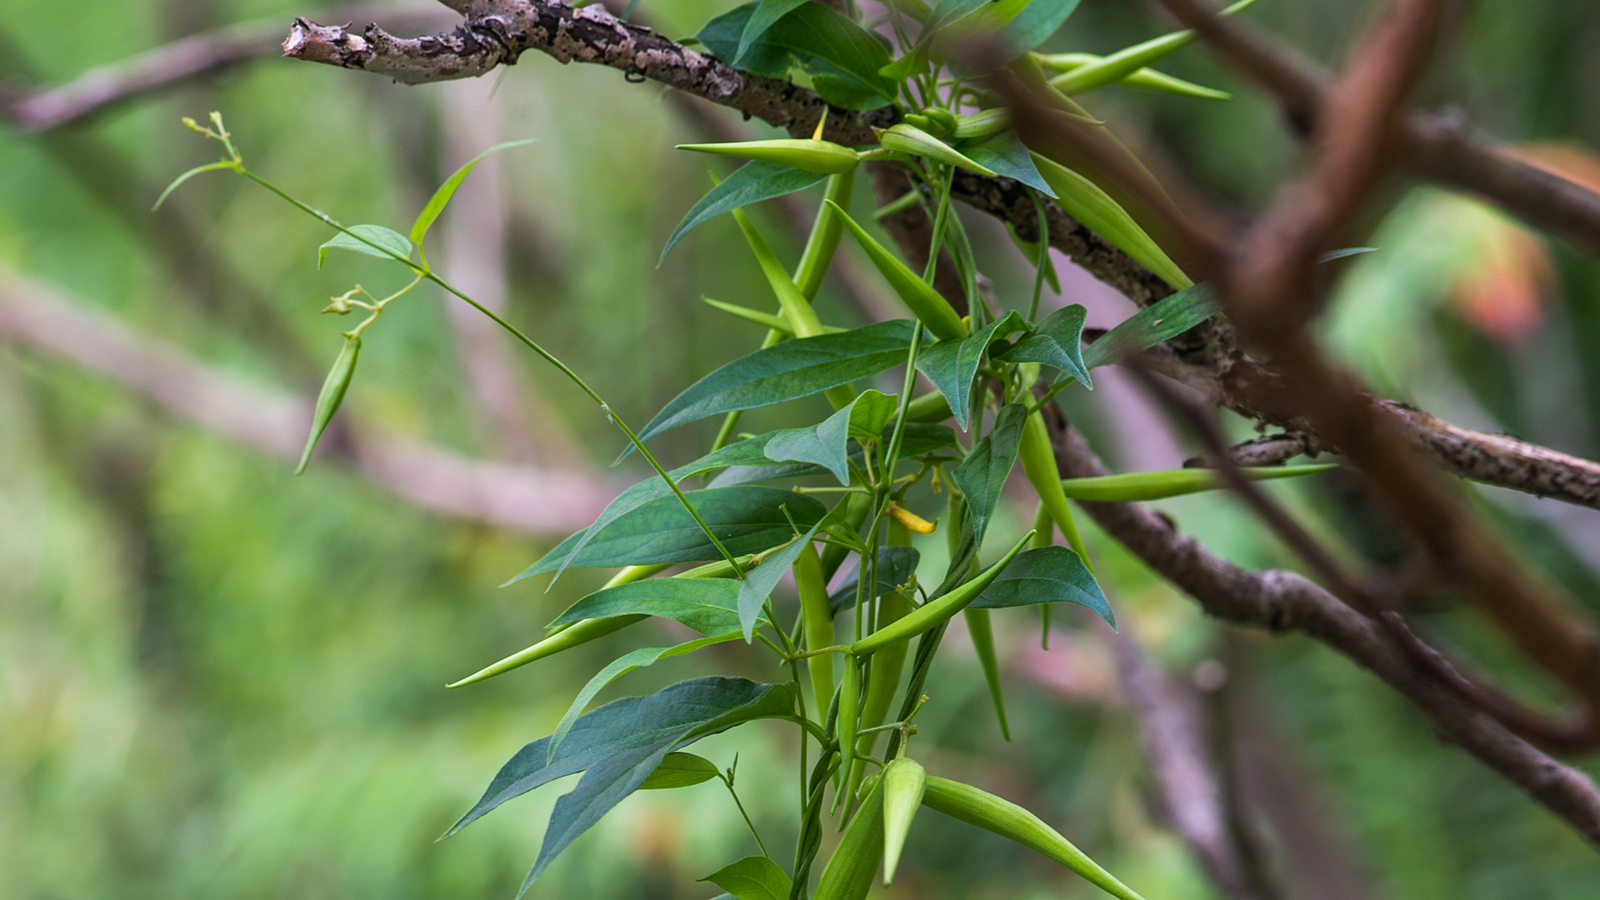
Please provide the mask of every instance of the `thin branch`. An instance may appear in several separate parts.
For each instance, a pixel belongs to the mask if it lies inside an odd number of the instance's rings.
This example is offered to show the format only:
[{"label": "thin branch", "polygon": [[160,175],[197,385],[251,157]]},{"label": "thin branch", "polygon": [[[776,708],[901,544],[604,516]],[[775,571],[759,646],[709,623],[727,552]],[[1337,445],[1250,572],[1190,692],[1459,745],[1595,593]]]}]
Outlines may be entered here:
[{"label": "thin branch", "polygon": [[[1250,572],[1217,558],[1157,514],[1138,504],[1088,503],[1081,504],[1103,529],[1159,573],[1195,598],[1209,615],[1238,625],[1277,632],[1300,632],[1323,642],[1373,672],[1419,708],[1442,739],[1455,743],[1530,795],[1600,847],[1600,793],[1586,775],[1551,758],[1451,691],[1419,675],[1410,659],[1393,645],[1380,627],[1300,575],[1276,570]],[[1045,408],[1061,475],[1068,478],[1097,476],[1109,473],[1053,405]]]},{"label": "thin branch", "polygon": [[[134,331],[40,284],[4,274],[0,279],[0,336],[69,360],[132,389],[175,416],[290,463],[298,458],[313,405],[311,399],[253,384],[206,365],[179,348]],[[427,510],[525,532],[563,534],[589,525],[614,495],[616,488],[582,473],[486,463],[360,423],[351,425],[347,416],[338,440],[324,440],[319,459],[341,462],[358,470],[373,483]]]}]

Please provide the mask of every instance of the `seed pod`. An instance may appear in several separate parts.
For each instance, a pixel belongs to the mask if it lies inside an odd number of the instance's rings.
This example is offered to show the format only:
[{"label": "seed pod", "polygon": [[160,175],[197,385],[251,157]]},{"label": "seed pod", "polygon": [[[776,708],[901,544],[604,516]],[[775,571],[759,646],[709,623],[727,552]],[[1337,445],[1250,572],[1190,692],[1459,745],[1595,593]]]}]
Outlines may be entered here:
[{"label": "seed pod", "polygon": [[481,681],[601,637],[648,618],[648,615],[638,614],[597,619],[586,619],[570,626],[521,651],[454,683],[448,684],[447,688],[456,688]]},{"label": "seed pod", "polygon": [[848,774],[851,769],[857,737],[857,722],[859,711],[860,683],[860,662],[856,656],[846,656],[844,672],[840,683],[836,732],[839,743],[840,762],[839,771]]},{"label": "seed pod", "polygon": [[989,176],[996,175],[993,171],[973,161],[938,138],[911,124],[903,122],[878,133],[880,144],[886,149],[922,157]]},{"label": "seed pod", "polygon": [[946,299],[868,234],[836,204],[826,201],[834,208],[846,226],[875,265],[909,309],[935,336],[941,339],[963,338],[967,336],[967,328]]},{"label": "seed pod", "polygon": [[[874,504],[871,494],[857,493],[850,493],[844,501],[843,522],[855,531],[859,531]],[[824,578],[830,580],[842,564],[849,551],[841,544],[829,543],[823,550],[820,556]],[[934,395],[943,396],[934,391]]]},{"label": "seed pod", "polygon": [[942,392],[935,390],[914,398],[908,406],[906,418],[908,422],[927,423],[935,423],[944,421],[952,417],[953,413]]},{"label": "seed pod", "polygon": [[[1177,469],[1063,480],[1064,496],[1073,499],[1095,501],[1128,502],[1159,499],[1225,487],[1226,483],[1218,470],[1202,468]],[[1240,471],[1252,481],[1294,477],[1319,473],[1337,468],[1336,464],[1316,464],[1312,465],[1245,468]]]},{"label": "seed pod", "polygon": [[1019,449],[1019,456],[1028,479],[1050,516],[1061,530],[1069,545],[1080,556],[1084,555],[1083,545],[1064,491],[1042,414],[1036,410],[1025,421]]},{"label": "seed pod", "polygon": [[997,660],[989,609],[963,609],[964,617],[989,690],[1003,738],[1009,742],[1010,736]]},{"label": "seed pod", "polygon": [[922,110],[923,115],[933,121],[934,127],[926,130],[942,137],[954,131],[957,121],[957,116],[949,110],[939,107],[928,107]]},{"label": "seed pod", "polygon": [[823,872],[813,900],[863,900],[869,891],[883,853],[884,826],[882,809],[883,794],[881,782],[862,803]]},{"label": "seed pod", "polygon": [[[793,281],[801,293],[808,301],[814,298],[835,253],[842,233],[842,221],[825,203],[819,210],[796,270]],[[853,184],[853,170],[831,176],[826,187],[825,198],[841,205],[848,203]]]},{"label": "seed pod", "polygon": [[1034,533],[1030,530],[1002,559],[981,574],[944,595],[922,606],[900,620],[879,629],[851,646],[850,653],[854,655],[871,654],[896,642],[903,641],[922,633],[946,621],[976,599],[994,580],[1024,547]]},{"label": "seed pod", "polygon": [[[1061,78],[1059,85],[1054,78],[1051,83],[1066,95],[1081,93],[1119,80],[1193,43],[1197,37],[1194,31],[1186,30],[1168,34],[1116,52],[1094,63],[1077,68]],[[1219,14],[1229,15],[1242,11],[1257,0],[1240,0]]]},{"label": "seed pod", "polygon": [[890,763],[883,771],[881,781],[883,798],[884,834],[884,885],[889,885],[896,870],[906,837],[917,809],[922,803],[925,790],[926,774],[923,766],[908,758],[902,757]]},{"label": "seed pod", "polygon": [[1054,160],[1033,152],[1032,157],[1042,178],[1057,195],[1057,202],[1068,214],[1146,267],[1178,290],[1193,286],[1193,282],[1137,223],[1130,214],[1097,184]]},{"label": "seed pod", "polygon": [[[832,645],[834,641],[834,626],[826,580],[823,575],[822,564],[813,546],[808,542],[797,557],[792,569],[800,600],[806,649],[814,651]],[[829,653],[807,657],[806,662],[818,711],[828,703],[833,693],[833,655]]]},{"label": "seed pod", "polygon": [[[1229,93],[1189,82],[1150,68],[1141,68],[1115,82],[1120,85],[1196,98],[1227,101],[1233,98]],[[1084,53],[1063,53],[1041,57],[1040,61],[1048,67],[1063,73],[1070,73],[1085,66],[1101,62],[1105,57]],[[1062,74],[1048,80],[1051,86],[1065,93],[1069,92],[1066,75]]]},{"label": "seed pod", "polygon": [[[861,712],[861,730],[870,729],[883,725],[899,688],[900,679],[909,642],[902,641],[883,648],[873,655],[871,674]],[[899,620],[912,611],[912,605],[900,591],[890,591],[879,599],[877,624],[880,629]],[[851,794],[856,793],[856,786],[862,782],[866,767],[863,758],[873,753],[878,732],[859,734],[856,744],[856,762],[847,776]],[[888,532],[888,546],[910,547],[910,531],[898,522],[891,520]]]},{"label": "seed pod", "polygon": [[357,336],[346,336],[345,344],[327,376],[317,399],[311,428],[295,474],[303,473],[319,440],[339,407],[351,382],[361,347],[361,338]]},{"label": "seed pod", "polygon": [[856,151],[829,141],[806,139],[775,139],[732,143],[692,144],[676,145],[678,149],[771,162],[813,172],[832,175],[852,171],[858,163],[859,157]]},{"label": "seed pod", "polygon": [[964,139],[989,136],[1008,130],[1012,123],[1012,117],[1009,109],[1004,106],[981,111],[973,115],[958,117],[953,129],[953,135],[958,139]]},{"label": "seed pod", "polygon": [[1009,801],[965,784],[930,775],[926,780],[923,803],[933,809],[1026,846],[1062,864],[1120,900],[1144,900],[1141,896],[1114,877],[1031,812]]}]

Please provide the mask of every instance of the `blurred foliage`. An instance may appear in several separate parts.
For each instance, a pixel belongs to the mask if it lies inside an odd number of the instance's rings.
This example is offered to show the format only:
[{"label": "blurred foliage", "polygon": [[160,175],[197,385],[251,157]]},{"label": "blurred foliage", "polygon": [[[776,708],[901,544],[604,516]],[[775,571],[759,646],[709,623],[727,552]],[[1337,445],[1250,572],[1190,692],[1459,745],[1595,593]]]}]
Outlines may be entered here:
[{"label": "blurred foliage", "polygon": [[[547,788],[445,843],[433,843],[513,749],[548,732],[588,673],[637,640],[624,633],[484,685],[448,694],[441,685],[530,642],[547,620],[601,577],[575,571],[547,596],[536,583],[494,588],[546,549],[546,542],[425,514],[332,466],[293,479],[285,466],[161,416],[137,395],[16,345],[0,349],[0,898],[512,897],[560,788]],[[35,140],[0,129],[0,261],[242,375],[306,392],[338,349],[337,329],[315,313],[354,279],[385,287],[377,262],[346,254],[314,269],[323,230],[234,178],[197,182],[161,217],[146,212],[160,184],[213,153],[176,121],[222,108],[253,166],[349,221],[406,221],[440,175],[443,91],[267,58]],[[531,54],[515,69],[472,85],[500,111],[502,137],[542,139],[504,162],[511,197],[511,315],[582,372],[632,421],[641,422],[687,382],[753,346],[760,331],[702,307],[700,293],[733,301],[765,291],[727,218],[704,226],[654,270],[662,240],[704,189],[706,161],[668,148],[702,136],[649,86],[628,87],[614,70],[559,65]],[[1594,897],[1600,866],[1592,848],[1470,758],[1436,741],[1414,710],[1366,673],[1305,639],[1251,636],[1240,642],[1255,720],[1324,829],[1377,896],[1423,900]],[[1370,240],[1380,251],[1349,262],[1324,329],[1345,359],[1384,390],[1448,418],[1594,457],[1600,438],[1600,267],[1531,236],[1509,263],[1529,289],[1480,296],[1486,247],[1504,249],[1516,228],[1472,202],[1425,189],[1407,194]],[[975,660],[957,653],[934,673],[923,719],[929,763],[1026,801],[1153,900],[1213,897],[1198,867],[1152,807],[1135,724],[1091,680],[1070,689],[1011,679],[1014,744],[999,740]],[[1586,0],[1491,0],[1457,24],[1455,58],[1426,90],[1508,140],[1600,143],[1600,19]],[[536,896],[705,897],[697,878],[754,849],[725,793],[714,783],[633,797],[552,867]],[[309,11],[281,0],[63,3],[13,0],[0,24],[5,75],[50,84],[207,26]],[[1270,105],[1197,51],[1173,58],[1171,73],[1236,92],[1233,104],[1198,104],[1113,87],[1097,109],[1151,134],[1231,203],[1256,206],[1296,159]],[[442,303],[419,292],[375,326],[347,410],[447,446],[480,453]],[[892,897],[1088,897],[1094,890],[995,838],[923,815]],[[1600,535],[1591,512],[1482,489],[1481,505],[1528,560],[1590,609],[1600,609]],[[1226,652],[1220,629],[1105,538],[1089,535],[1109,591],[1145,645],[1178,674]],[[742,794],[774,846],[783,846],[792,748],[772,726],[712,738],[696,750],[726,766],[738,754]],[[1350,558],[1393,565],[1392,541],[1368,500],[1330,479],[1271,489]],[[1160,505],[1211,548],[1243,564],[1293,566],[1293,560],[1228,499],[1203,495]],[[1267,0],[1251,16],[1327,61],[1376,4]],[[1554,696],[1496,637],[1446,597],[1425,624],[1535,696]],[[524,371],[549,411],[600,464],[621,447],[614,432],[572,388],[531,362]],[[1143,5],[1088,0],[1068,27],[1075,49],[1109,51],[1164,27]],[[1092,622],[1060,619],[1045,670],[1110,675]],[[747,658],[735,644],[630,676],[605,696],[636,693]],[[996,227],[972,224],[1002,297],[1032,277]],[[642,10],[670,34],[687,34],[731,3],[649,3]],[[1132,439],[1104,406],[1079,415],[1108,453]],[[1000,637],[1021,656],[1038,638],[1035,618],[997,616]],[[664,460],[696,456],[714,422],[660,440]],[[997,546],[1025,530],[1027,510],[1009,509],[995,526]],[[820,302],[825,321],[853,320],[830,285]],[[752,431],[790,423],[788,410],[748,415]],[[942,537],[926,544],[925,566],[942,566]]]}]

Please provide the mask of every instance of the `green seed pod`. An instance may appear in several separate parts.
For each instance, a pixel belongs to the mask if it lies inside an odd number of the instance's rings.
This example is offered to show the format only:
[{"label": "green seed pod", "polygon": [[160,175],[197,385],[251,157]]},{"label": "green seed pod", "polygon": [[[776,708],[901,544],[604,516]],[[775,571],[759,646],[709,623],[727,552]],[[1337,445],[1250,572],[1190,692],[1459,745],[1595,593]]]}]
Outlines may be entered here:
[{"label": "green seed pod", "polygon": [[856,151],[829,141],[809,139],[776,139],[731,143],[695,144],[676,145],[678,149],[772,162],[822,174],[837,174],[853,170],[860,160]]},{"label": "green seed pod", "polygon": [[[852,530],[859,531],[873,506],[873,499],[870,494],[858,493],[850,493],[844,500],[843,520]],[[831,543],[825,546],[820,556],[824,578],[830,580],[842,564],[849,552],[843,545]],[[935,390],[932,395],[942,396]]]},{"label": "green seed pod", "polygon": [[[824,203],[819,209],[793,279],[801,294],[809,301],[814,298],[833,258],[842,234],[842,223],[832,209]],[[853,187],[853,170],[830,176],[825,193],[825,200],[831,200],[840,205],[847,204]]]},{"label": "green seed pod", "polygon": [[836,731],[839,743],[840,761],[839,772],[850,773],[857,737],[857,724],[859,712],[860,684],[860,663],[858,657],[846,656],[844,672],[840,683]]},{"label": "green seed pod", "polygon": [[[808,650],[817,650],[834,644],[834,625],[827,586],[820,559],[813,546],[808,542],[797,557],[792,569],[801,604],[804,639]],[[817,708],[820,712],[833,695],[833,655],[830,653],[808,657],[806,663]]]},{"label": "green seed pod", "polygon": [[874,772],[863,779],[859,789],[855,796],[858,802],[865,802],[872,792],[877,789],[881,779],[881,772]]},{"label": "green seed pod", "polygon": [[601,637],[648,618],[645,614],[639,614],[596,619],[586,619],[570,626],[521,651],[456,682],[448,684],[446,688],[456,688],[484,680]]},{"label": "green seed pod", "polygon": [[913,113],[909,113],[902,117],[902,121],[925,130],[930,130],[934,128],[933,120],[925,115]]},{"label": "green seed pod", "polygon": [[869,891],[883,853],[884,827],[882,808],[883,794],[881,782],[863,801],[820,878],[813,900],[863,900]]},{"label": "green seed pod", "polygon": [[[1094,63],[1075,68],[1060,79],[1061,83],[1057,84],[1057,78],[1050,82],[1065,95],[1077,94],[1118,81],[1151,64],[1193,43],[1197,38],[1193,31],[1186,30],[1168,34],[1114,53]],[[1241,0],[1220,13],[1229,15],[1242,11],[1257,0]]]},{"label": "green seed pod", "polygon": [[[1062,485],[1066,497],[1085,501],[1130,502],[1160,499],[1226,487],[1226,482],[1217,470],[1202,468],[1188,468],[1063,480]],[[1324,472],[1337,468],[1336,464],[1313,464],[1313,465],[1246,468],[1240,470],[1250,480],[1265,480],[1296,477]]]},{"label": "green seed pod", "polygon": [[991,696],[1003,738],[1009,742],[1010,738],[989,610],[968,608],[962,611]]},{"label": "green seed pod", "polygon": [[1070,547],[1087,561],[1085,551],[1063,488],[1047,429],[1041,413],[1036,410],[1026,419],[1019,447],[1019,456],[1026,475],[1043,505],[1062,532]]},{"label": "green seed pod", "polygon": [[943,393],[935,390],[914,398],[907,407],[907,422],[934,423],[945,421],[954,415]]},{"label": "green seed pod", "polygon": [[965,338],[968,333],[966,326],[946,299],[868,234],[836,204],[826,201],[837,211],[843,222],[878,269],[913,314],[939,339]]},{"label": "green seed pod", "polygon": [[[1189,82],[1150,68],[1140,68],[1120,79],[1116,83],[1124,86],[1156,91],[1194,98],[1226,101],[1233,99],[1231,94]],[[1040,57],[1040,62],[1047,67],[1063,73],[1069,73],[1089,65],[1099,63],[1106,58],[1097,55],[1084,53],[1064,53]],[[1063,93],[1072,92],[1065,74],[1049,79],[1050,85]]]},{"label": "green seed pod", "polygon": [[922,157],[982,174],[992,176],[997,173],[973,161],[933,135],[913,125],[904,122],[878,133],[879,142],[885,149]]},{"label": "green seed pod", "polygon": [[964,139],[989,136],[1008,130],[1013,122],[1009,108],[997,107],[971,115],[958,117],[953,128],[953,135],[958,139]]},{"label": "green seed pod", "polygon": [[957,116],[947,109],[939,107],[929,107],[922,110],[923,115],[934,122],[934,128],[928,130],[935,135],[943,137],[953,132],[957,123]]},{"label": "green seed pod", "polygon": [[339,407],[351,382],[361,347],[361,338],[357,336],[346,336],[345,344],[327,376],[317,398],[311,428],[295,474],[303,473],[319,440]]},{"label": "green seed pod", "polygon": [[879,629],[851,646],[850,653],[856,656],[871,654],[896,642],[903,641],[920,634],[946,621],[978,597],[1024,547],[1033,535],[1031,529],[1002,559],[981,574],[944,595],[922,606],[903,618]]},{"label": "green seed pod", "polygon": [[732,212],[774,293],[794,335],[799,338],[818,336],[824,333],[818,316],[747,216],[740,208]]},{"label": "green seed pod", "polygon": [[1031,812],[1011,802],[968,785],[935,776],[928,776],[922,803],[937,811],[992,832],[1036,851],[1062,864],[1120,900],[1144,900],[1141,896],[1114,877]]},{"label": "green seed pod", "polygon": [[1127,211],[1093,181],[1049,158],[1033,152],[1032,157],[1043,179],[1057,195],[1057,202],[1067,213],[1158,275],[1178,290],[1193,286],[1193,282],[1137,223]]},{"label": "green seed pod", "polygon": [[881,777],[884,824],[884,885],[890,885],[916,811],[923,801],[927,779],[924,768],[912,759],[902,757],[890,763],[884,770]]}]

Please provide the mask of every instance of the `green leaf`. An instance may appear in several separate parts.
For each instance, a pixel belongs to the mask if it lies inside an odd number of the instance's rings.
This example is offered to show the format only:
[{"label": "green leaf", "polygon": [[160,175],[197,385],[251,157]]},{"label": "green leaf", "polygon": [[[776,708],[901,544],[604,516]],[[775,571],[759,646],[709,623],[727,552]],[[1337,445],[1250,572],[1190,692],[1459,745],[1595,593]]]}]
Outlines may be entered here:
[{"label": "green leaf", "polygon": [[730,64],[738,68],[754,42],[761,37],[777,22],[800,5],[811,0],[760,0],[748,17],[741,35],[735,57]]},{"label": "green leaf", "polygon": [[982,7],[991,0],[939,0],[924,27],[929,34],[954,22],[958,21]]},{"label": "green leaf", "polygon": [[1082,334],[1086,317],[1085,306],[1074,304],[1058,310],[1040,322],[1036,333],[1025,338],[1004,352],[996,354],[994,358],[1014,363],[1035,362],[1053,366],[1092,389],[1093,384],[1083,357]]},{"label": "green leaf", "polygon": [[1095,577],[1081,558],[1068,547],[1049,546],[1020,553],[979,596],[968,608],[987,609],[1007,608],[1044,603],[1068,602],[1089,608],[1115,629],[1114,615]]},{"label": "green leaf", "polygon": [[712,415],[770,405],[807,396],[887,370],[904,361],[913,330],[912,322],[892,319],[850,331],[788,341],[763,349],[722,366],[678,395],[638,434],[642,443],[667,430]]},{"label": "green leaf", "polygon": [[877,440],[896,411],[896,398],[874,390],[868,390],[814,428],[790,429],[774,433],[766,444],[765,453],[770,460],[781,462],[808,462],[824,466],[844,485],[850,484],[849,459],[849,437],[855,437],[859,440]]},{"label": "green leaf", "polygon": [[736,632],[701,638],[670,647],[638,648],[613,661],[596,674],[579,692],[549,738],[548,752],[552,760],[579,716],[598,692],[621,676],[636,669],[649,666],[662,659],[688,654],[709,645],[731,641],[738,637]]},{"label": "green leaf", "polygon": [[791,67],[798,67],[811,76],[814,89],[828,102],[843,109],[866,110],[891,104],[898,91],[895,82],[879,73],[892,60],[880,40],[844,15],[821,3],[802,3],[769,26],[760,37],[745,43],[744,36],[760,4],[748,3],[710,21],[696,37],[717,58],[740,69],[776,78],[784,78]]},{"label": "green leaf", "polygon": [[[912,547],[879,546],[877,560],[875,597],[903,588],[913,580],[920,560],[920,552]],[[845,608],[852,607],[856,599],[861,572],[859,567],[841,581],[840,585],[830,595],[831,610],[835,616]]]},{"label": "green leaf", "polygon": [[523,885],[524,892],[562,850],[656,771],[669,753],[703,737],[759,718],[785,718],[794,715],[795,701],[793,686],[763,684],[737,678],[710,677],[677,683],[649,697],[623,698],[580,717],[552,758],[548,737],[524,746],[498,772],[481,798],[446,834],[453,834],[503,803],[554,780],[580,772],[585,773],[575,788],[557,801],[538,858]]},{"label": "green leaf", "polygon": [[[1033,49],[1055,33],[1078,6],[1079,0],[998,0],[983,6],[948,29],[945,46],[982,40],[987,41],[997,48],[999,59],[1009,62]],[[957,63],[952,69],[958,75],[978,74]]]},{"label": "green leaf", "polygon": [[[1175,470],[1153,471],[1064,480],[1063,488],[1067,498],[1086,501],[1129,502],[1155,500],[1228,487],[1220,471],[1204,468],[1185,468]],[[1299,477],[1337,469],[1337,464],[1314,464],[1297,466],[1250,467],[1240,470],[1251,480],[1267,480]]]},{"label": "green leaf", "polygon": [[1093,368],[1116,361],[1125,354],[1136,353],[1184,333],[1217,313],[1220,308],[1208,286],[1201,284],[1178,292],[1142,310],[1097,339],[1082,353],[1086,368]]},{"label": "green leaf", "polygon": [[720,771],[716,765],[705,759],[694,754],[685,752],[674,752],[668,754],[657,768],[640,786],[640,790],[671,789],[695,785],[719,777]]},{"label": "green leaf", "polygon": [[752,856],[740,860],[699,881],[711,883],[740,900],[788,900],[793,889],[793,882],[780,866],[765,856]]},{"label": "green leaf", "polygon": [[1043,178],[1056,192],[1058,205],[1072,217],[1178,289],[1189,288],[1193,283],[1160,247],[1114,199],[1091,180],[1049,158],[1033,153],[1033,158]]},{"label": "green leaf", "polygon": [[412,250],[412,244],[406,237],[389,228],[373,224],[361,224],[350,227],[319,247],[318,268],[323,267],[329,249],[345,249],[382,259],[409,260]]},{"label": "green leaf", "polygon": [[737,598],[737,612],[740,630],[747,643],[752,641],[755,628],[762,620],[763,605],[785,572],[789,571],[800,554],[813,538],[821,520],[817,524],[813,524],[808,531],[781,549],[775,552],[746,574],[739,586]]},{"label": "green leaf", "polygon": [[987,137],[960,143],[956,148],[969,158],[1002,176],[1016,180],[1031,187],[1052,198],[1057,195],[1042,177],[1029,152],[1013,131],[1004,131]]},{"label": "green leaf", "polygon": [[653,578],[595,591],[576,602],[549,624],[552,629],[588,619],[600,619],[639,615],[647,615],[673,620],[703,635],[714,636],[739,631],[737,601],[741,583],[731,579],[709,578]]},{"label": "green leaf", "polygon": [[973,519],[974,531],[980,544],[1000,499],[1004,486],[1016,460],[1027,415],[1027,406],[1013,403],[1002,408],[997,415],[993,430],[976,443],[964,461],[951,472],[951,479],[964,495]]},{"label": "green leaf", "polygon": [[477,155],[453,173],[436,191],[416,218],[410,232],[410,241],[418,246],[422,244],[428,230],[450,201],[464,179],[477,164],[491,154],[507,149],[537,142],[535,138],[497,144]]},{"label": "green leaf", "polygon": [[985,351],[991,342],[1028,329],[1027,322],[1014,311],[964,339],[941,341],[925,349],[916,361],[916,367],[948,400],[958,426],[964,431],[968,429],[973,383]]},{"label": "green leaf", "polygon": [[826,174],[817,173],[763,161],[753,161],[746,164],[716,186],[696,203],[677,226],[662,251],[658,266],[680,239],[697,226],[719,215],[747,205],[785,195],[807,188],[827,178]]},{"label": "green leaf", "polygon": [[[711,560],[723,557],[674,495],[651,500],[613,520],[590,537],[580,553],[572,552],[586,532],[572,535],[521,574],[519,578],[554,571],[565,565],[580,567],[601,567]],[[774,488],[743,485],[735,487],[705,489],[687,494],[704,521],[714,530],[729,552],[736,556],[766,550],[786,541],[794,533],[789,520],[805,528],[820,520],[826,511],[822,503],[812,497]]]}]

